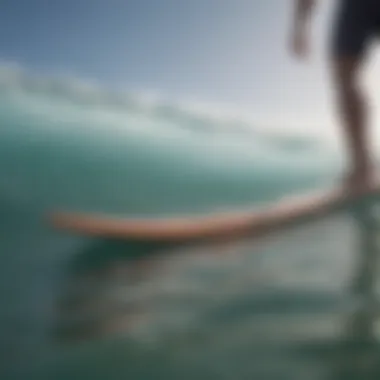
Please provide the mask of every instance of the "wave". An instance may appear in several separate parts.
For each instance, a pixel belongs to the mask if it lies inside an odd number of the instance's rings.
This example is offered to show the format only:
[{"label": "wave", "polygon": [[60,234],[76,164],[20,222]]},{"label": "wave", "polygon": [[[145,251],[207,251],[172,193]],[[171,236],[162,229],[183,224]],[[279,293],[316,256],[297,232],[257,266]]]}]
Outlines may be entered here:
[{"label": "wave", "polygon": [[17,65],[1,65],[0,70],[0,169],[3,174],[0,178],[0,190],[6,198],[18,193],[22,198],[52,204],[73,202],[78,204],[123,212],[154,212],[164,210],[204,209],[207,205],[213,209],[275,199],[291,191],[320,185],[332,180],[337,168],[326,146],[313,138],[289,132],[278,133],[273,129],[266,130],[240,114],[199,104],[168,100],[161,96],[151,96],[113,91],[98,83],[71,77],[39,75]]}]

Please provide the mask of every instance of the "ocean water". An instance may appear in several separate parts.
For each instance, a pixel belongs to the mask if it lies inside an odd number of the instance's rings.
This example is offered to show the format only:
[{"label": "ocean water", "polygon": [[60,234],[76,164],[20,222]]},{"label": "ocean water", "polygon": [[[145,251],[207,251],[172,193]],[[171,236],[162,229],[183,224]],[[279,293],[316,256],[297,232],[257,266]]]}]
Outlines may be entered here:
[{"label": "ocean water", "polygon": [[114,92],[88,82],[65,78],[39,76],[21,70],[1,68],[0,73],[0,337],[0,375],[2,379],[193,379],[311,379],[340,378],[344,365],[353,361],[342,354],[339,344],[352,303],[348,290],[356,257],[357,227],[352,217],[342,215],[292,229],[265,239],[199,246],[170,246],[87,238],[54,230],[46,222],[46,213],[58,208],[109,213],[120,216],[195,214],[241,208],[276,201],[288,195],[326,187],[336,182],[340,172],[337,155],[322,141],[284,131],[267,130],[242,117],[201,110],[189,105]]}]

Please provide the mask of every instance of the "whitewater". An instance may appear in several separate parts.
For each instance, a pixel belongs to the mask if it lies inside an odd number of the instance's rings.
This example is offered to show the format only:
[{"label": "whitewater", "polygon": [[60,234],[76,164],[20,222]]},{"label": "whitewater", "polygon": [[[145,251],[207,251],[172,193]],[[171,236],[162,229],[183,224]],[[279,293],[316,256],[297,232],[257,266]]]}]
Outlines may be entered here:
[{"label": "whitewater", "polygon": [[[259,243],[245,240],[236,246],[200,247],[163,247],[90,239],[54,231],[44,223],[44,214],[54,208],[101,212],[119,216],[193,214],[235,209],[278,200],[287,195],[328,187],[335,183],[341,171],[339,156],[323,139],[278,128],[265,128],[246,115],[187,102],[117,91],[85,79],[40,75],[18,67],[3,66],[0,70],[0,211],[1,292],[0,326],[3,378],[47,378],[116,379],[131,376],[135,378],[224,378],[228,379],[263,378],[304,378],[305,373],[323,374],[326,370],[325,356],[334,340],[337,314],[352,263],[352,226],[348,218],[340,217],[296,229]],[[143,271],[142,278],[134,279],[135,258],[140,263],[151,256],[167,271],[161,275]],[[72,327],[68,345],[61,330],[72,320],[84,320],[86,328]],[[108,303],[109,294],[123,314],[117,318]],[[92,290],[79,297],[83,284]],[[129,313],[137,315],[138,325],[131,322]],[[103,319],[94,321],[101,307]]]}]

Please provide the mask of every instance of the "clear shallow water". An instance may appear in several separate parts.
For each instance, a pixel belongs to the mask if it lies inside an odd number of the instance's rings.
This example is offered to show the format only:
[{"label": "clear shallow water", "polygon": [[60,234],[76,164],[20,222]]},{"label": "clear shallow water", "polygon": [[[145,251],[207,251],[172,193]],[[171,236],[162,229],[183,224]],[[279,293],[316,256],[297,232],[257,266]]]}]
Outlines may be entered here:
[{"label": "clear shallow water", "polygon": [[0,236],[1,272],[0,345],[2,378],[91,379],[151,378],[300,379],[324,379],[338,371],[339,340],[350,305],[348,291],[354,256],[355,229],[350,218],[342,215],[290,231],[265,240],[195,247],[162,246],[77,237],[49,229],[43,218],[45,211],[59,207],[114,213],[120,215],[159,215],[209,212],[271,202],[291,193],[327,186],[335,180],[339,168],[328,148],[310,139],[267,133],[242,120],[217,117],[163,102],[150,104],[129,95],[113,94],[101,88],[89,88],[76,82],[34,77],[24,72],[5,73],[0,74]]}]

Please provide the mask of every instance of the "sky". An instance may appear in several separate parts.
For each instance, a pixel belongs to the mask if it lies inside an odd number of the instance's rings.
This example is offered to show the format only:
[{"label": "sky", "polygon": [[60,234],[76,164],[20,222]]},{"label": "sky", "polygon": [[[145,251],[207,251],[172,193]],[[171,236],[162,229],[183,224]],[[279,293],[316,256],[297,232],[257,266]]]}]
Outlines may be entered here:
[{"label": "sky", "polygon": [[[162,94],[169,97],[239,108],[253,115],[259,122],[281,124],[326,131],[334,124],[334,114],[331,102],[331,87],[328,81],[328,67],[325,59],[333,1],[320,1],[320,8],[313,27],[313,53],[306,63],[297,62],[289,56],[287,47],[293,0],[63,0],[0,0],[0,59],[7,62],[14,62],[40,72],[67,73],[84,78],[95,79],[111,86],[131,91]],[[369,82],[374,89],[380,80],[380,76],[372,70]]]}]

